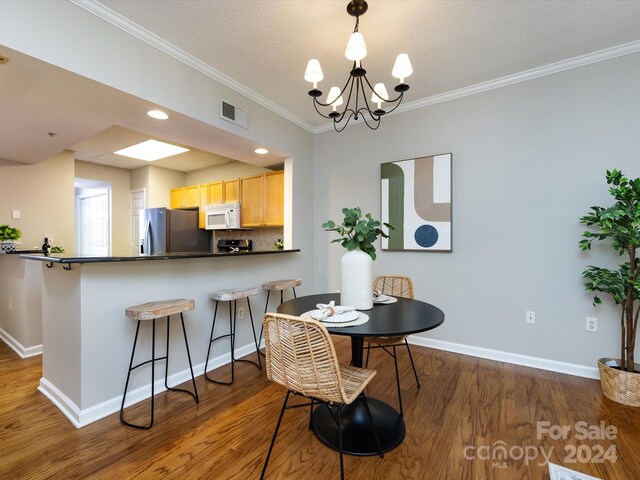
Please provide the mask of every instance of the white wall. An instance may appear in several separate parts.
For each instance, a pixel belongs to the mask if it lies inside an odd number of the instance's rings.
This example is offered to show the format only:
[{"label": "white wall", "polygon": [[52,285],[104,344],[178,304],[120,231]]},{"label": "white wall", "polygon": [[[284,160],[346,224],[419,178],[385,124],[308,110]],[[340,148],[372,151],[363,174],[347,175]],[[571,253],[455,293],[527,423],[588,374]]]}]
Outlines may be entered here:
[{"label": "white wall", "polygon": [[[22,232],[20,249],[41,248],[45,236],[54,237],[53,245],[63,246],[67,252],[74,253],[74,188],[73,184],[74,168],[73,152],[64,151],[35,165],[12,165],[0,166],[0,224],[6,223],[13,227],[19,228]],[[12,219],[12,213],[13,209],[20,210],[21,219]]]},{"label": "white wall", "polygon": [[[446,315],[445,325],[422,336],[451,342],[594,367],[598,357],[618,355],[618,312],[610,303],[593,310],[590,297],[583,291],[580,274],[587,264],[614,265],[619,259],[602,246],[586,255],[577,248],[583,228],[577,221],[592,205],[609,203],[604,175],[606,169],[618,168],[631,177],[640,177],[640,54],[634,54],[385,118],[380,128],[374,132],[361,125],[350,126],[343,134],[329,132],[316,136],[314,152],[316,189],[314,223],[316,268],[319,290],[339,288],[339,257],[343,251],[337,244],[328,245],[333,236],[319,228],[326,219],[341,220],[340,208],[358,205],[380,218],[380,163],[449,152],[453,154],[453,253],[417,252],[381,252],[374,266],[374,274],[392,273],[407,274],[415,279],[417,297],[441,307]],[[585,332],[585,316],[600,318],[598,334]],[[536,311],[536,326],[525,324],[525,310]]]}]

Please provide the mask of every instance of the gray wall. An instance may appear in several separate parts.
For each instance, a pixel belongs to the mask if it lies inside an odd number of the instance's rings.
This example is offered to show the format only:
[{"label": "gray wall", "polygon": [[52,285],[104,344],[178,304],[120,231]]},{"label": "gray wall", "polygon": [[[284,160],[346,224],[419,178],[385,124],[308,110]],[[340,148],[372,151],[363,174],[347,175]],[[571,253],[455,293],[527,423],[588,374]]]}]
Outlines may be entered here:
[{"label": "gray wall", "polygon": [[[590,297],[582,290],[580,273],[587,264],[614,265],[619,259],[602,246],[585,255],[576,248],[583,228],[577,221],[592,205],[609,203],[604,174],[606,169],[619,168],[629,176],[640,177],[640,88],[640,54],[633,54],[385,118],[381,127],[374,133],[362,125],[351,126],[343,133],[328,132],[316,136],[314,157],[316,188],[315,206],[316,264],[319,289],[339,289],[339,258],[344,249],[328,242],[334,237],[319,227],[328,218],[339,220],[341,207],[358,205],[380,218],[380,163],[448,152],[453,154],[453,253],[417,252],[382,252],[374,265],[374,274],[397,273],[414,277],[417,297],[440,306],[446,313],[445,325],[423,336],[450,342],[593,367],[599,356],[618,356],[618,311],[610,303],[593,310]],[[599,332],[595,334],[584,331],[587,315],[599,318]],[[525,310],[535,310],[538,324],[532,326],[525,323]]]}]

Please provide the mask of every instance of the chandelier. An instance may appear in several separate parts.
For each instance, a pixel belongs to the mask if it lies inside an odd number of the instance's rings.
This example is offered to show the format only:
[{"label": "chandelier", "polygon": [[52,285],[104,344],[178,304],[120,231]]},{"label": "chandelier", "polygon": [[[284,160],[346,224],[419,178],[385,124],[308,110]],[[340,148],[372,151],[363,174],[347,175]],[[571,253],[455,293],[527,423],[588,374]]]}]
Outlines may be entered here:
[{"label": "chandelier", "polygon": [[[367,52],[363,37],[359,30],[359,17],[367,12],[368,6],[366,0],[351,0],[347,7],[348,14],[355,17],[355,28],[349,39],[345,52],[345,57],[354,63],[343,89],[336,86],[331,87],[324,103],[318,99],[323,94],[316,86],[324,77],[319,61],[315,59],[309,60],[304,76],[305,80],[313,83],[313,89],[307,93],[312,97],[315,109],[324,118],[332,119],[335,130],[340,133],[347,125],[351,119],[357,120],[361,117],[369,128],[373,130],[378,128],[383,115],[390,113],[400,105],[404,94],[410,87],[404,81],[413,71],[411,63],[407,54],[401,53],[397,57],[392,70],[392,76],[400,81],[393,89],[399,94],[394,98],[390,98],[385,87],[384,83],[377,83],[372,87],[366,76],[366,71],[363,67],[361,61],[366,57]],[[325,108],[330,106],[332,110],[326,115],[318,107]],[[340,112],[337,108],[343,105],[344,109]],[[346,105],[343,98],[344,94],[347,98]]]}]

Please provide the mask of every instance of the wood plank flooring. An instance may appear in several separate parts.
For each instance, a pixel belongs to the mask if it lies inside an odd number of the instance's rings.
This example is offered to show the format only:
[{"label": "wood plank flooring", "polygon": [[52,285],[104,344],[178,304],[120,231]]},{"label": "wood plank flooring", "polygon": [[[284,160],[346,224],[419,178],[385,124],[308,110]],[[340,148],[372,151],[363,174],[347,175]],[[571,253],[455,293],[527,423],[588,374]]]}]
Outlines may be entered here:
[{"label": "wood plank flooring", "polygon": [[[640,480],[640,410],[618,405],[602,396],[598,381],[591,380],[412,346],[422,388],[417,390],[405,352],[400,351],[403,395],[407,435],[403,443],[383,458],[345,456],[346,479],[402,479],[534,480],[550,478],[541,450],[548,454],[551,461],[605,480]],[[268,383],[264,373],[247,364],[237,364],[235,385],[228,387],[197,379],[201,402],[197,406],[187,394],[165,392],[156,396],[156,425],[149,431],[139,431],[121,425],[116,414],[78,430],[74,428],[58,409],[36,390],[41,374],[40,358],[21,359],[0,341],[0,479],[258,479],[284,394],[282,387]],[[339,478],[338,454],[324,446],[307,428],[308,409],[287,410],[267,473],[268,479],[326,480]],[[367,394],[397,405],[393,361],[382,352],[374,352],[369,366],[379,371]],[[617,430],[616,439],[579,439],[576,423],[584,420],[588,426],[614,426]],[[550,434],[538,434],[538,421],[572,429],[564,438],[554,439]],[[341,360],[348,362],[349,340],[334,337]],[[147,404],[128,408],[127,413],[143,422]],[[600,449],[614,448],[618,459],[603,459]],[[536,452],[536,458],[528,460],[520,454]],[[506,449],[506,457],[499,456],[501,446]]]}]

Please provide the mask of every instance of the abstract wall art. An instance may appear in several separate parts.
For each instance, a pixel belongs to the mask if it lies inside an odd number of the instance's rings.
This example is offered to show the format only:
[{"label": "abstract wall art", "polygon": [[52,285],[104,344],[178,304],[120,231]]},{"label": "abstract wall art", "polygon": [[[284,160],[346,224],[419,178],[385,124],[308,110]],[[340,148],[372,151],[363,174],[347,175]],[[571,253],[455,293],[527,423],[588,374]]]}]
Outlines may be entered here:
[{"label": "abstract wall art", "polygon": [[387,231],[389,238],[382,238],[382,250],[452,251],[452,217],[451,188],[452,154],[449,153],[381,164],[381,174],[382,222],[391,224],[395,229]]}]

